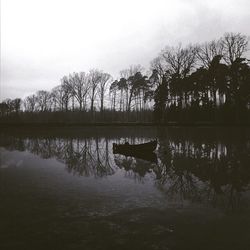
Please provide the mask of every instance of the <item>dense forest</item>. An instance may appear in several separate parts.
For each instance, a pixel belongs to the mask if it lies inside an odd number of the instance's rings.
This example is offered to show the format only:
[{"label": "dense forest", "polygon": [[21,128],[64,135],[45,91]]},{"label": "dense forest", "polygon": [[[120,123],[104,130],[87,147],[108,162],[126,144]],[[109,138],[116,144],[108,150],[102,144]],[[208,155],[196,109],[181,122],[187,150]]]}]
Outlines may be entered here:
[{"label": "dense forest", "polygon": [[41,90],[22,99],[6,99],[0,103],[0,122],[59,122],[63,123],[114,122],[155,122],[159,123],[176,122],[215,122],[246,123],[250,122],[250,60],[245,58],[248,47],[248,37],[239,33],[227,33],[221,38],[201,44],[189,45],[184,47],[180,44],[174,47],[164,47],[156,58],[151,61],[150,70],[145,70],[139,65],[132,65],[127,69],[121,70],[119,79],[114,79],[110,74],[97,69],[92,69],[88,72],[74,72],[62,77],[59,85],[54,87],[51,91]]}]

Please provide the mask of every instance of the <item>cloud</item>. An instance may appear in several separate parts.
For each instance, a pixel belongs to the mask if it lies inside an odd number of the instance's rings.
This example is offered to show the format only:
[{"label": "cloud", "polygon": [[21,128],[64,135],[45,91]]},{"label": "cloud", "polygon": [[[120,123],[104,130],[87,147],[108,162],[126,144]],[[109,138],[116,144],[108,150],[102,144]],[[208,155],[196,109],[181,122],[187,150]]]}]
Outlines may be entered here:
[{"label": "cloud", "polygon": [[100,68],[117,77],[120,70],[127,67],[131,64],[142,64],[145,68],[162,48],[168,45],[174,45],[179,42],[183,44],[201,42],[217,38],[227,31],[240,32],[248,35],[250,19],[250,2],[246,0],[233,1],[229,0],[178,0],[174,1],[166,0],[79,0],[2,0],[1,17],[1,48],[1,71],[0,98],[23,96],[33,91],[41,89],[49,89],[60,83],[60,77],[74,71],[86,71],[92,68]]}]

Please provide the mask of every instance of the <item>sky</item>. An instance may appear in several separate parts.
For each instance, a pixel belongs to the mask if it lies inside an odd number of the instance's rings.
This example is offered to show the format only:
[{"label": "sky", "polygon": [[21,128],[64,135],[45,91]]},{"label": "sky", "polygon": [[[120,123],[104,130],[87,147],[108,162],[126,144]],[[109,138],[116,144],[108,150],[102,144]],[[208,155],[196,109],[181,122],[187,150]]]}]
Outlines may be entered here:
[{"label": "sky", "polygon": [[102,0],[1,0],[1,68],[0,101],[9,98],[24,97],[41,89],[48,90],[60,84],[60,80],[63,76],[73,72],[86,71],[95,67],[109,73],[115,78],[119,77],[119,72],[133,64],[141,64],[145,69],[149,68],[150,63],[166,45],[174,46],[178,44],[200,43],[221,37],[226,32],[238,32],[250,36],[250,0],[244,0]]}]

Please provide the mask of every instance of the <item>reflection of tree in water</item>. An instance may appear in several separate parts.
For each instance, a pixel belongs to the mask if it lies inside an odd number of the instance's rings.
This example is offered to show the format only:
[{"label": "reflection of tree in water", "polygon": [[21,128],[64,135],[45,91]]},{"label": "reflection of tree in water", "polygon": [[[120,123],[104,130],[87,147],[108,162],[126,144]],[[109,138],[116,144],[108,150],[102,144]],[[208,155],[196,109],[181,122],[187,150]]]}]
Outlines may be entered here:
[{"label": "reflection of tree in water", "polygon": [[116,154],[114,157],[115,164],[121,169],[125,170],[126,176],[132,178],[137,179],[135,180],[143,181],[143,177],[147,176],[146,175],[146,174],[151,173],[153,164],[151,162],[141,159],[130,156],[120,155],[122,154]]},{"label": "reflection of tree in water", "polygon": [[93,138],[89,139],[67,138],[31,138],[23,139],[17,138],[9,137],[4,139],[4,146],[9,149],[12,150],[16,149],[22,151],[26,150],[41,157],[45,159],[51,158],[55,158],[62,163],[66,164],[68,171],[77,174],[87,176],[100,176],[98,177],[115,174],[114,165],[115,164],[111,164],[110,150],[108,140],[106,139]]},{"label": "reflection of tree in water", "polygon": [[244,143],[242,142],[232,144],[230,143],[218,143],[212,142],[196,143],[189,141],[167,140],[160,140],[159,147],[159,151],[160,165],[156,171],[157,183],[159,187],[171,197],[177,197],[178,194],[182,199],[210,201],[215,205],[222,205],[228,207],[233,207],[239,204],[242,192],[249,189],[250,175],[249,163],[250,157],[250,146],[249,142]]},{"label": "reflection of tree in water", "polygon": [[85,139],[82,141],[77,140],[79,139],[71,140],[68,145],[65,157],[65,161],[68,167],[69,172],[79,173],[80,175],[91,176],[91,175],[96,176],[102,176],[111,175],[115,172],[110,162],[108,142],[107,139],[100,139],[96,138],[94,139]]},{"label": "reflection of tree in water", "polygon": [[78,173],[79,175],[90,176],[102,176],[111,175],[115,172],[111,163],[110,164],[109,145],[107,139],[100,139],[97,138],[93,139],[85,139],[81,141],[79,139],[69,140],[67,143],[65,150],[65,154],[62,158],[66,164],[69,172]]},{"label": "reflection of tree in water", "polygon": [[[144,181],[145,177],[149,175],[154,178],[157,187],[167,194],[168,197],[172,199],[198,201],[209,201],[216,206],[234,207],[239,205],[243,192],[249,190],[250,176],[249,161],[250,163],[250,141],[241,139],[232,141],[205,140],[199,139],[194,140],[190,139],[182,140],[175,136],[161,136],[159,138],[159,143],[157,151],[158,159],[158,164],[134,157],[121,155],[112,153],[112,141],[105,138],[50,138],[26,138],[7,136],[8,137],[1,136],[1,145],[10,150],[29,151],[44,158],[55,158],[59,161],[66,164],[68,171],[72,173],[87,176],[97,176],[101,177],[114,174],[116,167],[125,170],[125,175],[140,181]],[[134,142],[139,143],[144,142],[145,139],[136,138],[136,140],[128,140],[131,144]]]}]

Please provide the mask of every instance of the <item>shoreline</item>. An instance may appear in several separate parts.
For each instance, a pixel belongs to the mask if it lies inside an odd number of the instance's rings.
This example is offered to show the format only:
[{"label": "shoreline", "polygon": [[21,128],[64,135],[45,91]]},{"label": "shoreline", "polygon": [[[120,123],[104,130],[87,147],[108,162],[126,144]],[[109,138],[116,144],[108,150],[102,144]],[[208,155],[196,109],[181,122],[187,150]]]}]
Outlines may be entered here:
[{"label": "shoreline", "polygon": [[61,127],[66,127],[64,128],[71,127],[136,127],[140,126],[153,127],[246,127],[250,127],[250,123],[242,123],[216,122],[218,123],[210,122],[168,122],[164,123],[142,122],[109,122],[111,123],[104,122],[100,122],[78,123],[73,123],[51,122],[46,122],[48,123],[42,122],[20,122],[16,123],[10,122],[11,123],[5,122],[7,123],[0,123],[0,128],[26,128],[24,127],[30,128]]}]

